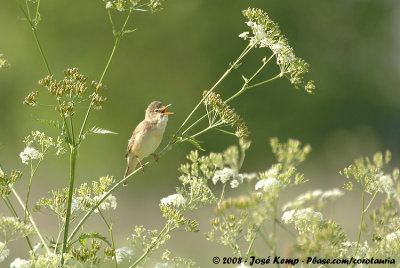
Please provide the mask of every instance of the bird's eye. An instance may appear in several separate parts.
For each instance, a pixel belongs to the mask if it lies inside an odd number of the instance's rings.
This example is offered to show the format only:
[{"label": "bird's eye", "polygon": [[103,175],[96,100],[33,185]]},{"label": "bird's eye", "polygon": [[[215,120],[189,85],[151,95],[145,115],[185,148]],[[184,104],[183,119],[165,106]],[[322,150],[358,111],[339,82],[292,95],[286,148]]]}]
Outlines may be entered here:
[{"label": "bird's eye", "polygon": [[162,110],[158,109],[155,109],[155,112],[160,112]]}]

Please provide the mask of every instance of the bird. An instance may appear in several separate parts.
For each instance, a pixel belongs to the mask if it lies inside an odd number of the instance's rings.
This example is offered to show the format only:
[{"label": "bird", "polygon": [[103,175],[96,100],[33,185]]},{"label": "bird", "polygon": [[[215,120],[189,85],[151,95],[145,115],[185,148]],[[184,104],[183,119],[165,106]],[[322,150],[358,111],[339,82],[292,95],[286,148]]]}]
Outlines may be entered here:
[{"label": "bird", "polygon": [[[163,106],[160,101],[153,101],[148,106],[145,113],[145,118],[142,122],[138,124],[129,140],[125,156],[127,159],[127,165],[124,178],[131,174],[139,163],[144,172],[145,165],[140,161],[151,154],[158,163],[159,156],[154,153],[160,144],[162,140],[168,120],[168,115],[174,114],[171,112],[167,112],[167,109],[172,105],[170,104]],[[126,186],[127,182],[123,185]]]}]

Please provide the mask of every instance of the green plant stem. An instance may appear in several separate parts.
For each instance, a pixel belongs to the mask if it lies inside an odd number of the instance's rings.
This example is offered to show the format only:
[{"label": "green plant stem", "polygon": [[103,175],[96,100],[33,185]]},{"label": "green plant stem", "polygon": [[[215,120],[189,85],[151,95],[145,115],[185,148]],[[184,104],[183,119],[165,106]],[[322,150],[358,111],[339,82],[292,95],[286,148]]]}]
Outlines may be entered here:
[{"label": "green plant stem", "polygon": [[271,78],[261,82],[257,83],[253,85],[244,87],[232,96],[225,101],[228,102],[232,100],[242,94],[249,89],[260,86],[264,84],[268,83],[281,77],[282,77],[282,75],[280,72],[279,74]]},{"label": "green plant stem", "polygon": [[[133,11],[131,8],[125,20],[120,32],[116,35],[114,45],[105,67],[99,80],[99,84],[101,84],[109,68],[111,62],[119,45],[125,30],[127,24],[130,18]],[[80,130],[78,138],[78,143],[79,145],[82,140],[82,138],[83,132],[86,126],[88,118],[93,106],[93,102],[91,102],[86,113],[85,117]],[[114,25],[111,18],[111,14],[109,13],[110,20],[112,23],[113,32],[115,31],[114,29]]]},{"label": "green plant stem", "polygon": [[25,203],[24,218],[24,223],[26,223],[27,219],[27,215],[29,214],[28,207],[30,194],[33,178],[40,164],[43,159],[44,158],[40,158],[35,168],[33,170],[32,165],[32,160],[31,163],[31,174],[29,182],[27,194]]},{"label": "green plant stem", "polygon": [[[36,27],[33,23],[30,16],[29,9],[27,1],[26,2],[27,8],[27,12],[26,13],[20,2],[20,0],[16,0],[18,6],[24,15],[26,19],[31,27],[34,37],[36,43],[40,53],[43,61],[46,67],[47,71],[49,75],[53,75],[47,59],[40,42],[38,36],[37,32]],[[68,125],[66,119],[64,115],[62,115],[65,127],[66,127],[67,135],[71,141],[71,139],[70,134],[68,129]],[[40,1],[38,1],[38,4],[36,10],[36,16],[35,14],[36,19],[38,18]],[[58,101],[58,102],[60,106],[60,101]]]},{"label": "green plant stem", "polygon": [[[27,20],[31,27],[35,40],[36,43],[40,52],[42,59],[44,62],[49,75],[52,75],[52,73],[47,59],[45,55],[41,45],[37,34],[36,25],[34,25],[30,17],[28,3],[26,2],[27,7],[27,11],[26,13],[20,2],[20,0],[16,0],[17,4]],[[38,9],[36,12],[38,13]]]},{"label": "green plant stem", "polygon": [[69,113],[69,114],[71,129],[72,145],[75,146],[76,146],[75,139],[74,129],[73,125],[73,121],[71,113]]},{"label": "green plant stem", "polygon": [[100,209],[99,212],[99,213],[101,217],[106,225],[109,231],[111,240],[112,242],[112,249],[114,253],[114,255],[115,267],[118,268],[118,264],[116,256],[116,251],[115,246],[113,233],[112,226],[112,221],[109,225],[103,214]]},{"label": "green plant stem", "polygon": [[360,241],[362,231],[363,217],[364,219],[365,209],[365,192],[363,189],[362,194],[362,210],[360,223],[360,227],[358,235],[358,239],[357,241],[355,253],[354,252],[353,258],[357,255],[359,247]]},{"label": "green plant stem", "polygon": [[44,62],[47,70],[50,76],[52,73],[47,59],[42,48],[41,44],[40,44],[36,29],[35,27],[32,29],[35,40],[41,55]]},{"label": "green plant stem", "polygon": [[[164,227],[160,232],[156,238],[149,246],[143,254],[128,268],[130,268],[134,267],[140,263],[151,251],[156,245],[159,241],[159,240],[162,236],[162,235],[168,234],[170,230],[169,228],[170,220],[168,220]],[[165,231],[165,234],[164,233]]]},{"label": "green plant stem", "polygon": [[[46,250],[48,254],[51,254],[51,252],[46,242],[42,236],[39,229],[36,224],[31,214],[28,214],[28,216],[29,220],[38,236]],[[25,210],[25,206],[22,200],[19,196],[15,189],[11,187],[11,190],[14,195],[22,208]]]},{"label": "green plant stem", "polygon": [[[375,198],[377,194],[377,191],[375,192],[367,206],[366,208],[365,205],[365,191],[362,191],[362,210],[360,224],[360,228],[359,232],[358,237],[356,248],[356,250],[353,256],[353,258],[355,258],[358,252],[360,243],[361,236],[362,230],[363,219],[365,214],[371,205]],[[351,266],[354,267],[354,264]]]},{"label": "green plant stem", "polygon": [[[276,257],[277,251],[277,230],[276,225],[277,225],[275,220],[273,220],[273,231],[272,235],[273,243],[273,253]],[[279,199],[277,199],[274,206],[273,217],[273,219],[275,219],[277,214],[278,206]]]},{"label": "green plant stem", "polygon": [[260,227],[258,227],[255,232],[251,240],[245,256],[245,260],[247,260],[250,254],[250,252],[256,239],[257,235],[259,231]]},{"label": "green plant stem", "polygon": [[364,211],[364,212],[368,212],[367,211],[371,205],[375,198],[378,192],[375,192],[367,206]]},{"label": "green plant stem", "polygon": [[235,61],[225,72],[220,78],[212,87],[207,93],[195,107],[189,114],[181,125],[176,132],[179,133],[180,131],[183,127],[188,121],[199,107],[204,101],[219,84],[231,73],[232,69],[236,68],[238,64],[242,59],[254,46],[254,44],[252,45],[249,44]]},{"label": "green plant stem", "polygon": [[62,251],[61,258],[61,266],[62,264],[63,266],[64,262],[63,254],[66,253],[68,240],[68,235],[70,220],[71,214],[72,200],[74,188],[75,174],[75,170],[77,151],[75,147],[71,145],[70,158],[70,180],[68,196],[66,217],[65,222],[64,235]]}]

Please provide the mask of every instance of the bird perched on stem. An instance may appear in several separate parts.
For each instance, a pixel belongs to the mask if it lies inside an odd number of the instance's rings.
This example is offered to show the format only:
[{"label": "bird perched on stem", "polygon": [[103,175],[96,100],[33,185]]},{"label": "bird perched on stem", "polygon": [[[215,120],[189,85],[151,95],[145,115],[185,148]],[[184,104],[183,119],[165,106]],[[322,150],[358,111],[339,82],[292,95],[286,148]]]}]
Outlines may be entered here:
[{"label": "bird perched on stem", "polygon": [[[135,129],[129,141],[125,156],[127,159],[127,166],[125,174],[125,177],[131,174],[139,162],[144,172],[144,164],[140,161],[144,158],[150,155],[154,156],[156,161],[158,161],[158,156],[154,152],[161,142],[168,120],[168,115],[173,114],[172,112],[167,112],[167,110],[171,105],[171,104],[164,106],[158,101],[153,101],[146,110],[145,118]],[[128,185],[125,181],[124,186]]]}]

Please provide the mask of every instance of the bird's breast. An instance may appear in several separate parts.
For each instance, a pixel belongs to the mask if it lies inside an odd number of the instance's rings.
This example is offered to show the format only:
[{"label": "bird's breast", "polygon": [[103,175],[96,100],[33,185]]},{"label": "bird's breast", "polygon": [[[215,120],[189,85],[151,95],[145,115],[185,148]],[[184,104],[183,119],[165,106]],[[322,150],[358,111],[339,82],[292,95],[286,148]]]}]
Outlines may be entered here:
[{"label": "bird's breast", "polygon": [[148,156],[149,155],[155,151],[160,144],[162,140],[164,131],[164,128],[161,128],[163,129],[156,127],[149,129],[140,135],[135,140],[135,145],[133,149],[134,154],[137,156],[141,159]]}]

